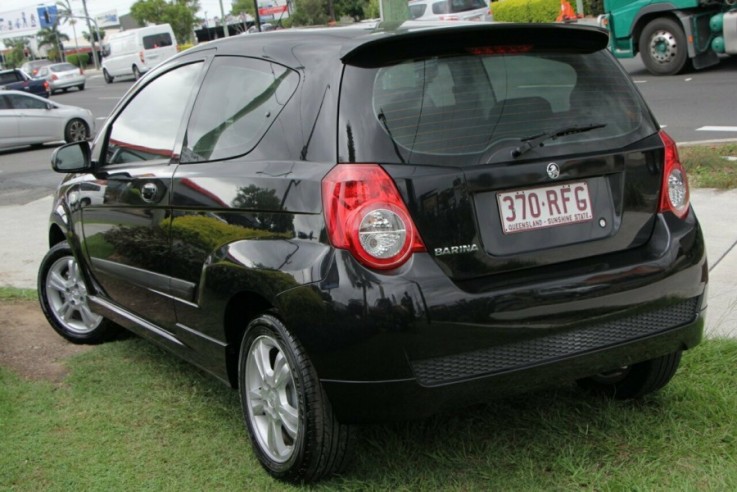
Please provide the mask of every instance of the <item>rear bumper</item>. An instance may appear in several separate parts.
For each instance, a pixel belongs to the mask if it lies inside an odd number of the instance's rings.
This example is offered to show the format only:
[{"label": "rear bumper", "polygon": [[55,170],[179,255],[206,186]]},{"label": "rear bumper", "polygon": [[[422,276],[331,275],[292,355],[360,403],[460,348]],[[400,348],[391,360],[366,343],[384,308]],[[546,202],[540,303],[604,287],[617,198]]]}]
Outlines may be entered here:
[{"label": "rear bumper", "polygon": [[670,329],[636,340],[583,352],[573,352],[553,360],[544,360],[528,365],[505,369],[492,374],[434,386],[425,386],[417,379],[371,382],[323,381],[323,385],[340,420],[349,423],[362,423],[423,418],[438,412],[462,408],[467,405],[524,392],[591,375],[611,369],[615,367],[649,359],[694,346],[701,340],[704,323],[703,313],[699,313],[697,319],[686,325]]},{"label": "rear bumper", "polygon": [[572,380],[695,346],[702,339],[708,271],[702,234],[693,212],[685,222],[662,216],[648,245],[623,252],[461,284],[453,283],[428,254],[416,254],[400,273],[379,274],[361,268],[346,251],[336,251],[322,282],[297,288],[279,295],[279,310],[307,350],[339,418],[347,423],[417,417],[514,392],[524,391],[560,380]]}]

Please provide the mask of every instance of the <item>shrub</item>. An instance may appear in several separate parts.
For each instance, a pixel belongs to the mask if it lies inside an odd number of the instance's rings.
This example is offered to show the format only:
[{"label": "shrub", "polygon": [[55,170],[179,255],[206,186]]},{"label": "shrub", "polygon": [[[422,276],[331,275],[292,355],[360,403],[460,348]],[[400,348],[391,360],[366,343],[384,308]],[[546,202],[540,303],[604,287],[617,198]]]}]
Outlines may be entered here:
[{"label": "shrub", "polygon": [[[79,67],[86,68],[87,64],[89,58],[87,54],[71,54],[65,57],[67,62]],[[80,64],[81,61],[81,66]]]},{"label": "shrub", "polygon": [[584,0],[584,13],[587,15],[596,16],[600,15],[604,13],[604,0]]},{"label": "shrub", "polygon": [[541,23],[554,22],[560,11],[560,0],[503,0],[492,3],[492,9],[494,20],[502,22],[522,22]]}]

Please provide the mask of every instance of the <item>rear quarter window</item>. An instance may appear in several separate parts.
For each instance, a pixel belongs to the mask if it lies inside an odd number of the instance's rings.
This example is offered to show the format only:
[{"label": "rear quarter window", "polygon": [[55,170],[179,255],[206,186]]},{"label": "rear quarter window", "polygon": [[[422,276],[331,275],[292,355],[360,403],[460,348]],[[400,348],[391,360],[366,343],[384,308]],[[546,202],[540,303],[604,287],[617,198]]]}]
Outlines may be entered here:
[{"label": "rear quarter window", "polygon": [[187,130],[182,162],[195,162],[225,159],[242,155],[251,151],[267,131],[296,89],[299,78],[297,73],[285,67],[263,60],[241,57],[221,56],[214,60],[204,80],[193,109]]}]

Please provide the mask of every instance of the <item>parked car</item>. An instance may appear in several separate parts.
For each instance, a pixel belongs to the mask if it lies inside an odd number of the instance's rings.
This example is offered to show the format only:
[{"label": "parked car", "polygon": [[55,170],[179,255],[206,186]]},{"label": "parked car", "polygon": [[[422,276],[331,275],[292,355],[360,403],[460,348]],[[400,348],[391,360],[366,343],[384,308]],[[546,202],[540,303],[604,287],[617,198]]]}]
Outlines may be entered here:
[{"label": "parked car", "polygon": [[61,90],[65,92],[70,88],[75,87],[80,91],[85,89],[86,78],[82,70],[78,67],[70,63],[61,63],[53,64],[40,68],[37,73],[37,77],[45,79],[48,83],[51,94]]},{"label": "parked car", "polygon": [[[56,149],[52,168],[66,174],[55,197],[49,227],[50,249],[40,265],[38,290],[42,309],[54,330],[73,343],[97,343],[113,337],[121,326],[157,343],[237,389],[256,457],[273,477],[296,482],[316,480],[346,467],[357,423],[421,416],[565,380],[620,398],[638,398],[661,389],[675,374],[682,352],[699,344],[703,330],[708,269],[701,229],[689,202],[688,182],[674,141],[662,130],[629,77],[609,52],[607,33],[593,26],[460,23],[372,32],[354,28],[288,30],[226,38],[181,52],[134,85],[113,111],[92,145],[82,142]],[[90,181],[105,187],[103,203],[68,199]]]},{"label": "parked car", "polygon": [[18,91],[0,91],[0,148],[5,148],[29,145],[38,145],[49,142],[75,142],[88,140],[93,134],[95,126],[95,121],[91,112],[87,109],[60,104],[37,96]]},{"label": "parked car", "polygon": [[413,20],[422,21],[492,21],[488,3],[484,0],[410,0],[408,3],[410,11],[410,15]]},{"label": "parked car", "polygon": [[44,79],[34,79],[21,70],[18,69],[0,70],[0,89],[9,90],[17,90],[47,98],[50,94],[49,83]]},{"label": "parked car", "polygon": [[47,59],[40,59],[36,60],[28,61],[21,65],[20,69],[27,74],[33,78],[36,77],[40,68],[47,66],[53,63],[53,62]]}]

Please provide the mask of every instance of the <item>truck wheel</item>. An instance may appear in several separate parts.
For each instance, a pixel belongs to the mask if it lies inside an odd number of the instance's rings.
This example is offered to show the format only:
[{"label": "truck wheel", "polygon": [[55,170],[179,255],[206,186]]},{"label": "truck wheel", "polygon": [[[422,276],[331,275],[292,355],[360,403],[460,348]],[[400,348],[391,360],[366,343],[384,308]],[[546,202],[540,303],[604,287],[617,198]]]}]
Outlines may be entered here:
[{"label": "truck wheel", "polygon": [[239,385],[243,414],[255,454],[264,468],[275,478],[292,482],[311,482],[340,471],[346,464],[354,429],[337,421],[315,371],[301,345],[278,319],[269,315],[263,315],[249,324],[241,344],[239,356]]},{"label": "truck wheel", "polygon": [[681,359],[682,351],[677,351],[670,354],[618,369],[587,378],[578,381],[579,386],[594,393],[601,393],[617,399],[636,399],[658,390],[665,386],[675,374]]},{"label": "truck wheel", "polygon": [[641,34],[639,42],[639,50],[643,63],[650,72],[657,75],[675,75],[683,70],[688,60],[688,55],[686,37],[681,25],[672,19],[666,18],[657,18],[647,24]]},{"label": "truck wheel", "polygon": [[78,344],[95,344],[115,338],[119,333],[120,328],[112,322],[91,311],[88,304],[86,288],[77,262],[66,241],[52,247],[41,262],[38,278],[38,296],[43,313],[54,330],[68,341]]},{"label": "truck wheel", "polygon": [[137,66],[134,65],[132,71],[133,69],[133,75],[135,79],[136,80],[140,79],[141,75],[141,73]]},{"label": "truck wheel", "polygon": [[114,78],[110,75],[106,69],[103,69],[103,73],[104,79],[106,83],[110,84],[113,82]]}]

